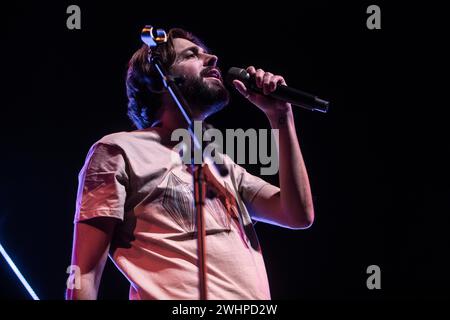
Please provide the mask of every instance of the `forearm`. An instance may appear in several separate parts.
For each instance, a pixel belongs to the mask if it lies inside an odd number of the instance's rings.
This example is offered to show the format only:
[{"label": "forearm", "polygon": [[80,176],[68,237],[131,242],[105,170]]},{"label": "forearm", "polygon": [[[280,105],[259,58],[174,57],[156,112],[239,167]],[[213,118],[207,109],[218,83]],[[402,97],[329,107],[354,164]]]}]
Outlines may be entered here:
[{"label": "forearm", "polygon": [[98,295],[98,285],[96,284],[93,276],[89,274],[85,275],[80,275],[80,284],[79,289],[74,288],[66,290],[66,300],[96,300]]},{"label": "forearm", "polygon": [[243,82],[234,79],[233,84],[242,95],[266,114],[273,129],[279,129],[279,141],[278,146],[280,191],[270,187],[261,190],[253,202],[253,207],[256,212],[254,216],[258,219],[294,229],[303,228],[310,226],[314,218],[313,204],[308,176],[298,142],[291,105],[283,101],[266,96],[274,92],[279,85],[287,85],[283,77],[251,66],[246,69],[250,76],[254,77],[257,87],[263,90],[262,94],[247,89]]},{"label": "forearm", "polygon": [[314,212],[309,180],[306,168],[298,141],[293,114],[291,108],[286,111],[280,111],[269,116],[268,118],[273,129],[278,129],[279,135],[278,149],[279,159],[279,173],[280,195],[280,201],[282,212],[289,224],[294,227],[305,228],[312,224],[314,217]]},{"label": "forearm", "polygon": [[99,217],[80,223],[75,223],[74,242],[72,252],[71,266],[76,267],[76,271],[68,281],[68,288],[66,292],[66,300],[86,300],[97,299],[98,291],[104,267],[106,263],[110,246],[111,237],[115,226],[118,220],[106,217]]}]

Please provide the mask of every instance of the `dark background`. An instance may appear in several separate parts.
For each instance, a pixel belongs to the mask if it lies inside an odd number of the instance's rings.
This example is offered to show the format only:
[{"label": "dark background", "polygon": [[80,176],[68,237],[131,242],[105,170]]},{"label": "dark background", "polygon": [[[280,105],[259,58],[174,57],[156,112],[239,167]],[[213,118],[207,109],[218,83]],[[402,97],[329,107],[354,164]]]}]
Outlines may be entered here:
[{"label": "dark background", "polygon": [[[259,223],[256,227],[262,246],[274,299],[330,299],[449,298],[448,260],[450,196],[447,148],[447,128],[444,80],[437,84],[435,78],[447,76],[438,59],[445,56],[442,11],[438,6],[416,6],[407,2],[396,7],[376,1],[344,4],[324,1],[270,2],[251,5],[242,2],[172,2],[134,1],[98,2],[62,1],[57,4],[30,1],[3,7],[2,52],[0,223],[0,241],[42,299],[63,299],[70,256],[78,173],[92,144],[108,133],[133,129],[127,118],[124,79],[127,61],[140,45],[140,30],[146,23],[164,28],[183,27],[197,34],[218,55],[220,68],[255,66],[283,75],[291,86],[316,94],[333,102],[328,114],[314,113],[296,108],[295,115],[299,140],[308,169],[314,196],[316,217],[314,226],[305,231],[293,231]],[[264,115],[234,92],[231,105],[209,121],[219,128],[269,128]],[[128,284],[109,260],[103,278],[99,299],[127,299]],[[28,295],[0,257],[0,297],[4,299],[29,299]],[[382,30],[368,30],[366,9],[369,4],[379,4],[382,14]],[[66,9],[71,3],[81,6],[81,30],[68,30]],[[366,268],[373,264],[381,266],[381,290],[368,290]],[[259,173],[258,167],[247,167],[253,173]],[[276,176],[268,180],[277,183]]]}]

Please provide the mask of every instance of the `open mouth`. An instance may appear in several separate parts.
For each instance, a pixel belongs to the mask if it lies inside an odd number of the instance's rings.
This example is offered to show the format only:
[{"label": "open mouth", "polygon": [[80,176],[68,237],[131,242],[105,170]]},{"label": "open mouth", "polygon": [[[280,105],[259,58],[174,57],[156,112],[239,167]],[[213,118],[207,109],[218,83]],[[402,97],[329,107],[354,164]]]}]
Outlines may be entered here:
[{"label": "open mouth", "polygon": [[216,69],[213,69],[209,71],[203,76],[206,78],[213,78],[219,80],[221,83],[222,81],[222,80],[220,72]]}]

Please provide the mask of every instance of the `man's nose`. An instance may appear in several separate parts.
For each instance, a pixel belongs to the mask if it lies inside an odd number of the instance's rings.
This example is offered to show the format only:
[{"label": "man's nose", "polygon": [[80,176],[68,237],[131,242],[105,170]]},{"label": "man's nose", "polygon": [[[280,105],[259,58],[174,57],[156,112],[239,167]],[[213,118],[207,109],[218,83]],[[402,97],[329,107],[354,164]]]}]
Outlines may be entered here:
[{"label": "man's nose", "polygon": [[205,61],[205,65],[210,66],[211,66],[215,67],[217,63],[218,59],[218,57],[214,55],[208,54],[204,55],[206,56]]}]

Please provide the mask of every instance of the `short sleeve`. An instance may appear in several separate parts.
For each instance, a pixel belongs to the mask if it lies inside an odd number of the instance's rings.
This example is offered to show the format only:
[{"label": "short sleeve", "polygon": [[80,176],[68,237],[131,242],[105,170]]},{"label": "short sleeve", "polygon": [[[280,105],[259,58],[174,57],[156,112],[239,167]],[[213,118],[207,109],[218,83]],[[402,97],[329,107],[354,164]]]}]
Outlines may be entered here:
[{"label": "short sleeve", "polygon": [[253,200],[260,190],[265,186],[271,184],[264,180],[247,172],[247,170],[235,163],[233,165],[234,174],[237,184],[239,193],[242,198],[246,203],[251,204]]},{"label": "short sleeve", "polygon": [[111,217],[124,220],[124,210],[128,180],[125,157],[122,149],[119,146],[102,143],[96,143],[90,149],[83,167],[80,172],[78,177],[79,181],[76,204],[76,209],[74,222],[77,222],[97,217]]}]

